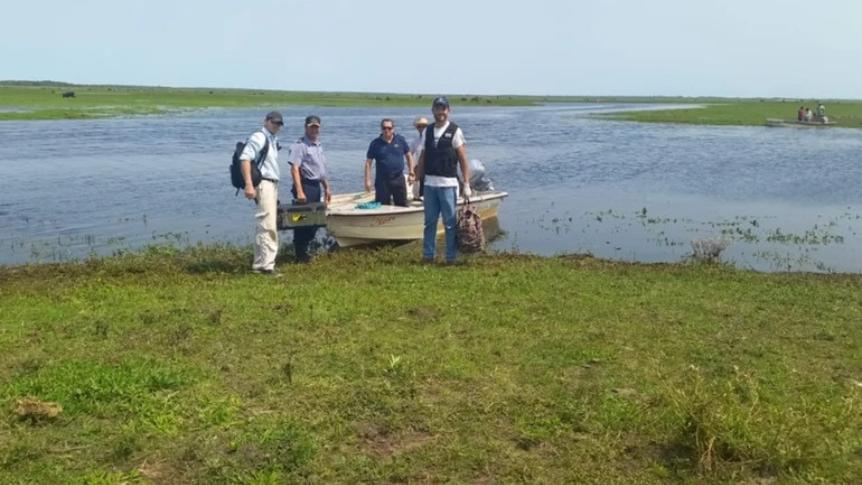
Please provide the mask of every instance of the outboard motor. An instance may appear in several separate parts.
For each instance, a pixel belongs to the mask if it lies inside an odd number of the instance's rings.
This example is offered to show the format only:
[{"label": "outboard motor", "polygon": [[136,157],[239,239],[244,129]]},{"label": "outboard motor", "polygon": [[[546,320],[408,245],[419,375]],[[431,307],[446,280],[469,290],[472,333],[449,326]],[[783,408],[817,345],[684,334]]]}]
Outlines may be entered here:
[{"label": "outboard motor", "polygon": [[472,159],[469,161],[470,179],[470,185],[473,190],[481,192],[490,191],[494,190],[492,183],[486,172],[485,166],[477,159]]}]

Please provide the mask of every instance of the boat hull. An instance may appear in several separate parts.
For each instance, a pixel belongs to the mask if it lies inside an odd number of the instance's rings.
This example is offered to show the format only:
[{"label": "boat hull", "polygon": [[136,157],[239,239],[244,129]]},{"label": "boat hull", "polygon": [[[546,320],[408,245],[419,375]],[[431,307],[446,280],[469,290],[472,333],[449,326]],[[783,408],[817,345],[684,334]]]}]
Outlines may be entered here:
[{"label": "boat hull", "polygon": [[766,126],[775,127],[784,127],[815,128],[829,127],[837,125],[833,122],[829,122],[811,121],[811,122],[791,120],[775,119],[767,119],[765,123]]},{"label": "boat hull", "polygon": [[[424,209],[420,201],[412,201],[409,207],[385,206],[373,209],[357,209],[356,204],[373,200],[373,193],[358,193],[334,197],[326,216],[327,230],[336,240],[341,248],[369,244],[385,241],[402,241],[419,240],[423,239],[424,223]],[[483,221],[496,218],[502,201],[508,194],[504,192],[494,191],[478,194],[470,199],[470,205],[474,206]],[[439,236],[444,233],[443,224],[438,222],[437,232]],[[462,207],[465,203],[463,199],[459,199],[457,207]]]}]

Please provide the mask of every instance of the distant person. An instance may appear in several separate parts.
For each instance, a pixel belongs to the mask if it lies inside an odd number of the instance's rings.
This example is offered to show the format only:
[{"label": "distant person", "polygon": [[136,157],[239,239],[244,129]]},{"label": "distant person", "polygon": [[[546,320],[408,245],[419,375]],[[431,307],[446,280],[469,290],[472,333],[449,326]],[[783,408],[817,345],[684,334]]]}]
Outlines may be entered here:
[{"label": "distant person", "polygon": [[[434,99],[432,107],[435,123],[424,130],[422,142],[423,147],[418,166],[417,175],[424,178],[424,213],[423,260],[430,263],[434,260],[436,252],[436,239],[438,219],[442,216],[445,231],[446,249],[446,260],[448,264],[454,263],[457,255],[456,240],[456,212],[458,189],[457,167],[460,165],[463,180],[470,181],[470,175],[464,135],[458,125],[449,121],[450,107],[448,99],[442,96]],[[464,185],[463,194],[467,198],[472,194],[468,181]]]},{"label": "distant person", "polygon": [[811,109],[807,108],[806,108],[804,117],[804,121],[807,122],[811,122],[813,118],[813,113]]},{"label": "distant person", "polygon": [[[277,213],[278,187],[280,173],[277,161],[278,153],[278,144],[276,136],[284,124],[281,113],[274,110],[265,116],[263,127],[249,137],[240,158],[241,162],[241,169],[245,183],[244,192],[245,197],[256,202],[255,216],[256,224],[254,244],[254,256],[252,264],[252,271],[263,274],[277,275],[275,261],[279,245],[276,218]],[[252,185],[251,166],[252,160],[258,161],[258,157],[264,157],[260,163],[261,181],[257,187]]]},{"label": "distant person", "polygon": [[375,162],[375,179],[374,183],[375,195],[375,201],[388,205],[407,206],[407,189],[404,176],[405,158],[407,162],[408,179],[411,183],[415,180],[414,163],[407,141],[399,134],[395,133],[395,122],[389,118],[384,118],[380,123],[381,134],[371,142],[368,148],[365,163],[365,191],[371,191],[371,180],[370,176],[372,162]]},{"label": "distant person", "polygon": [[804,106],[800,106],[800,107],[797,113],[797,121],[803,121],[805,112],[805,110]]},{"label": "distant person", "polygon": [[[414,120],[413,124],[417,131],[417,135],[410,143],[410,151],[413,159],[417,164],[423,148],[422,141],[422,136],[429,123],[428,119],[424,117],[418,117]],[[412,185],[413,192],[412,195],[414,199],[418,200],[420,196],[422,180],[416,180]]]},{"label": "distant person", "polygon": [[410,143],[410,152],[417,163],[422,150],[422,136],[429,123],[428,119],[424,117],[417,117],[413,123],[414,127],[417,131],[417,135]]},{"label": "distant person", "polygon": [[[307,203],[320,202],[322,198],[329,204],[332,195],[331,188],[327,178],[326,157],[320,140],[321,122],[320,118],[315,115],[305,117],[305,134],[290,147],[289,163],[293,182],[292,194],[297,203],[303,204]],[[294,244],[297,262],[308,263],[311,259],[308,249],[309,244],[316,235],[318,226],[294,228]]]},{"label": "distant person", "polygon": [[826,116],[826,110],[825,106],[821,103],[818,102],[818,107],[817,105],[816,112],[818,121],[825,122]]}]

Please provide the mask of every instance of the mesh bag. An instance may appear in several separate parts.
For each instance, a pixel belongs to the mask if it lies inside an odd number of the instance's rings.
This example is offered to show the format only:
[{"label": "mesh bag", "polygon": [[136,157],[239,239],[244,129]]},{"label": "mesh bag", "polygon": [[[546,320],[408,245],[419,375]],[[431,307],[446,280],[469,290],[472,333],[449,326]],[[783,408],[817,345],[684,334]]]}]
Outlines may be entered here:
[{"label": "mesh bag", "polygon": [[461,251],[468,253],[482,251],[485,247],[485,239],[481,219],[475,207],[469,204],[458,210],[457,233],[458,246]]}]

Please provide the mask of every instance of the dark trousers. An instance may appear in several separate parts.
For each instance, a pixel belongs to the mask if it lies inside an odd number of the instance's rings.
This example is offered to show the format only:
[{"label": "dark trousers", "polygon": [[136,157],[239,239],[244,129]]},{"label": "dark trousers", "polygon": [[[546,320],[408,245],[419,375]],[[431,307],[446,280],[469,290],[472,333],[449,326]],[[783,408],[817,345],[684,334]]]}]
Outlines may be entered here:
[{"label": "dark trousers", "polygon": [[407,206],[406,182],[402,173],[397,175],[389,177],[378,177],[375,181],[375,201],[388,205],[392,205],[401,206]]},{"label": "dark trousers", "polygon": [[[308,248],[309,244],[315,237],[319,226],[310,226],[308,227],[301,227],[294,229],[294,235],[293,239],[296,256],[298,261],[304,262],[309,260]],[[308,203],[317,202],[321,202],[322,194],[321,182],[303,179],[301,182]],[[297,196],[295,186],[292,190],[293,198]]]}]

